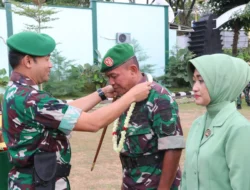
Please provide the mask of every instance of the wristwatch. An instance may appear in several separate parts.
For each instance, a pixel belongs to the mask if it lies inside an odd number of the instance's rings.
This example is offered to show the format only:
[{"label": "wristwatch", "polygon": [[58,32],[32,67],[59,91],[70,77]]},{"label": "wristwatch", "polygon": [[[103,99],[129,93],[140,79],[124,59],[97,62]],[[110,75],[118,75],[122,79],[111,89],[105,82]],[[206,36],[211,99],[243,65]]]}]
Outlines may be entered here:
[{"label": "wristwatch", "polygon": [[102,100],[102,101],[107,99],[107,98],[101,88],[100,87],[97,91],[98,94]]}]

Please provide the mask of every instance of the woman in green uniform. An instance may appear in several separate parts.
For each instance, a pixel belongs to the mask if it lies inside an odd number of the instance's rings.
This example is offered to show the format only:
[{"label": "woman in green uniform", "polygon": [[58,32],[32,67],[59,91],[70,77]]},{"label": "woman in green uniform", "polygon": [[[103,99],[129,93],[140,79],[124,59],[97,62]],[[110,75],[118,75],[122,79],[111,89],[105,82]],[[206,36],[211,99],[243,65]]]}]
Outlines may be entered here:
[{"label": "woman in green uniform", "polygon": [[222,54],[215,54],[202,56],[191,60],[188,65],[188,73],[190,81],[193,86],[195,101],[197,105],[205,106],[207,110],[205,114],[196,119],[193,123],[188,136],[186,148],[186,157],[181,188],[183,190],[250,190],[250,153],[249,149],[250,141],[250,124],[248,120],[238,112],[235,105],[235,101],[237,97],[242,91],[250,80],[250,70],[248,64],[243,60]]}]

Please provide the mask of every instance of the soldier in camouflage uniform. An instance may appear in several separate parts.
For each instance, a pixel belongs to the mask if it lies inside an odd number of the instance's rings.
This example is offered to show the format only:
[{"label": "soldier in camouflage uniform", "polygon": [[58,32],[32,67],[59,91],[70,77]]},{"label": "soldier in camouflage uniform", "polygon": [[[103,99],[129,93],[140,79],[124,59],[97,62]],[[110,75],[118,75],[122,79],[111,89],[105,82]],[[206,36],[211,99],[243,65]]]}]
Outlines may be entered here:
[{"label": "soldier in camouflage uniform", "polygon": [[245,100],[248,106],[250,106],[249,91],[250,93],[250,81],[249,83],[244,90],[245,92],[244,91],[245,95]]},{"label": "soldier in camouflage uniform", "polygon": [[22,32],[12,36],[6,41],[9,48],[9,62],[13,69],[12,75],[4,96],[3,109],[3,135],[5,143],[7,144],[10,160],[14,166],[9,174],[9,190],[31,190],[39,188],[39,190],[50,190],[55,189],[57,190],[70,189],[68,178],[70,167],[71,151],[69,142],[66,136],[73,130],[94,132],[110,123],[129,107],[133,101],[140,101],[146,98],[151,88],[149,83],[145,83],[138,85],[127,93],[123,99],[104,107],[90,113],[85,113],[107,97],[113,97],[114,93],[112,86],[105,87],[85,97],[78,99],[67,104],[43,91],[38,89],[38,85],[48,80],[51,67],[50,54],[55,48],[55,40],[46,34],[38,34],[31,32]]},{"label": "soldier in camouflage uniform", "polygon": [[[243,92],[245,96],[245,100],[248,106],[250,106],[249,91],[250,93],[250,81],[249,84],[244,88]],[[242,94],[240,94],[237,98],[237,109],[241,109],[242,107],[241,106],[242,102],[241,98]]]},{"label": "soldier in camouflage uniform", "polygon": [[[149,190],[164,189],[175,190],[179,189],[181,177],[179,162],[182,150],[185,146],[183,134],[178,113],[178,106],[171,96],[168,90],[157,83],[153,82],[151,91],[147,99],[136,104],[129,123],[120,157],[123,169],[123,175],[122,190]],[[109,50],[104,57],[102,64],[101,71],[104,72],[109,79],[110,84],[114,87],[115,91],[121,96],[136,84],[147,81],[147,76],[140,72],[138,63],[134,53],[133,47],[128,44],[119,44]],[[118,143],[121,137],[121,133],[124,129],[124,124],[127,113],[126,111],[120,116],[117,131],[113,132],[118,136]]]}]

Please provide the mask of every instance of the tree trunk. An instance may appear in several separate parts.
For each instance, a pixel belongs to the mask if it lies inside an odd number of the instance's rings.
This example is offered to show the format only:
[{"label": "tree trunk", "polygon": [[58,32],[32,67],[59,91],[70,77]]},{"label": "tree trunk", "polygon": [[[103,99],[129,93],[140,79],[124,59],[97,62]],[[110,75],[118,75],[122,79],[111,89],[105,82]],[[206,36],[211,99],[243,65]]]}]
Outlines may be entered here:
[{"label": "tree trunk", "polygon": [[240,30],[239,21],[236,21],[234,27],[234,34],[233,39],[232,50],[232,54],[233,56],[237,56],[238,52],[238,46],[239,32]]},{"label": "tree trunk", "polygon": [[185,19],[185,21],[188,25],[186,26],[191,26],[191,23],[189,23],[189,18],[193,10],[196,0],[192,0],[192,2],[189,9]]}]

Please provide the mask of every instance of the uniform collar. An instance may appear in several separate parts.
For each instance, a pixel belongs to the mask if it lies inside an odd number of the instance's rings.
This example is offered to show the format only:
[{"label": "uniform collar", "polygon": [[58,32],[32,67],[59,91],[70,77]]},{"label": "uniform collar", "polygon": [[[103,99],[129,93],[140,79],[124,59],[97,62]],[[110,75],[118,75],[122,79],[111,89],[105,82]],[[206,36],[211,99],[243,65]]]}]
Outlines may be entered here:
[{"label": "uniform collar", "polygon": [[232,103],[228,103],[225,107],[221,109],[217,115],[215,117],[211,124],[214,126],[215,126],[219,127],[223,125],[224,123],[233,112],[237,110],[236,109],[235,102],[230,102]]},{"label": "uniform collar", "polygon": [[11,75],[10,81],[12,81],[21,85],[26,86],[31,86],[36,89],[38,90],[39,89],[37,84],[35,84],[35,82],[29,78],[25,76],[20,73],[13,71]]},{"label": "uniform collar", "polygon": [[[207,113],[204,115],[203,116],[200,125],[204,127],[200,129],[197,130],[201,130],[204,132],[202,133],[198,133],[201,135],[201,141],[200,146],[201,146],[211,138],[214,134],[214,128],[217,127],[221,127],[230,116],[232,113],[236,111],[236,109],[235,102],[231,102],[226,105],[221,109],[212,121],[208,128],[206,130],[205,127],[205,121],[208,113]],[[202,138],[203,137],[203,133],[204,134],[205,138]]]},{"label": "uniform collar", "polygon": [[141,73],[142,75],[142,77],[138,84],[141,83],[149,81],[148,80],[148,76],[146,76],[150,74]]},{"label": "uniform collar", "polygon": [[140,81],[139,80],[138,84],[141,83],[148,81],[147,80],[146,75],[143,73],[141,73],[142,77]]}]

